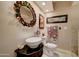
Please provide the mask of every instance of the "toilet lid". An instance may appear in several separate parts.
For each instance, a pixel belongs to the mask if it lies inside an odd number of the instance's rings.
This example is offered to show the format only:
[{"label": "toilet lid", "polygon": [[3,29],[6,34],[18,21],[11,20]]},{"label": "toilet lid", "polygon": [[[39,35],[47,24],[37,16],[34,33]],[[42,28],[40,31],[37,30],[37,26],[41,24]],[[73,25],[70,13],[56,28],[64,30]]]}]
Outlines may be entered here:
[{"label": "toilet lid", "polygon": [[46,43],[45,46],[49,48],[56,48],[58,46],[56,44],[50,43]]}]

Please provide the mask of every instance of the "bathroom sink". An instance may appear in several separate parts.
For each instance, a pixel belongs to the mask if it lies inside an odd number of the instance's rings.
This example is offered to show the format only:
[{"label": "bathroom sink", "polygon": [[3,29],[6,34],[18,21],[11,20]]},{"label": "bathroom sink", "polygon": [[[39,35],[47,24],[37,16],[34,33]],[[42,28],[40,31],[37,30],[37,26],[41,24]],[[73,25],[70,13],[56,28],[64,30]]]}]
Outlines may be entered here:
[{"label": "bathroom sink", "polygon": [[32,37],[27,39],[26,40],[26,44],[31,48],[37,48],[40,43],[42,43],[42,41],[41,37]]}]

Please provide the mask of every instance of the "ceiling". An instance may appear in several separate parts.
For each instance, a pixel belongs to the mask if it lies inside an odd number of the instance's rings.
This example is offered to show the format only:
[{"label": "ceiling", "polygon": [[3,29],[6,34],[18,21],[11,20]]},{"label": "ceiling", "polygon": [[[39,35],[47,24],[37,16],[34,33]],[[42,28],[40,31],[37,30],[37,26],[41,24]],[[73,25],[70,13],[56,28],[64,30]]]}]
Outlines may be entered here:
[{"label": "ceiling", "polygon": [[35,4],[45,13],[52,12],[54,10],[53,7],[52,1],[34,1]]},{"label": "ceiling", "polygon": [[34,1],[34,2],[40,9],[42,11],[45,13],[47,13],[55,11],[60,11],[61,9],[61,11],[66,9],[72,6],[72,1]]}]

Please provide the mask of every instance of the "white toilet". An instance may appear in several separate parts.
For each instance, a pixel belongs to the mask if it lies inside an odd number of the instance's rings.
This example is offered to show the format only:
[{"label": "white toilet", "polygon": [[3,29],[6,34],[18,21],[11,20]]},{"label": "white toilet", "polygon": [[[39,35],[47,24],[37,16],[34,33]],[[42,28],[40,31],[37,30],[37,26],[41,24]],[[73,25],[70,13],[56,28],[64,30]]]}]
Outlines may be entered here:
[{"label": "white toilet", "polygon": [[47,41],[46,38],[47,37],[43,37],[44,42],[43,40],[44,48],[44,54],[50,57],[54,56],[54,52],[56,49],[57,45],[52,43],[47,42],[49,43],[45,42]]}]

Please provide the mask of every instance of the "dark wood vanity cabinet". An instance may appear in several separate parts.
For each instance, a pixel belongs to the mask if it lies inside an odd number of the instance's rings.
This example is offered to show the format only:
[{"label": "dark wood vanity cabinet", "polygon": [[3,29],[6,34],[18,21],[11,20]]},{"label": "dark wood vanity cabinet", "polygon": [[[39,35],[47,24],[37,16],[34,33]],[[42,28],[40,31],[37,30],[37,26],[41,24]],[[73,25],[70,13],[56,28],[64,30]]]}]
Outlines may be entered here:
[{"label": "dark wood vanity cabinet", "polygon": [[26,45],[21,49],[16,49],[15,52],[17,57],[41,57],[43,53],[43,44],[41,43],[38,47],[33,49]]}]

